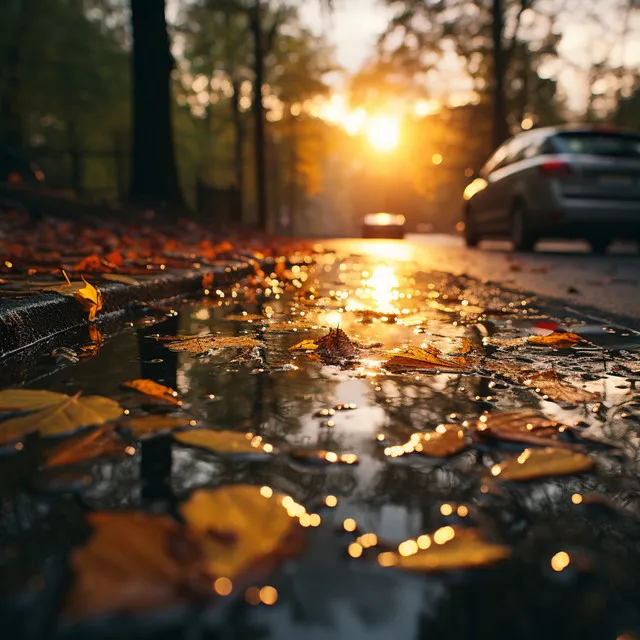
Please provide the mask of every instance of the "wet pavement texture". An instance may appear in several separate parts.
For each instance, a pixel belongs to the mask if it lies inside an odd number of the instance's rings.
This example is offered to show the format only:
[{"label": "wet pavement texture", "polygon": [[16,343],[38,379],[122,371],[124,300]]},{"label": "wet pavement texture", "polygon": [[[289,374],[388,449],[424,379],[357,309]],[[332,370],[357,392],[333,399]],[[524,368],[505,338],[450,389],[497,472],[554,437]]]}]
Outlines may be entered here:
[{"label": "wet pavement texture", "polygon": [[[39,462],[50,443],[34,437],[3,450],[0,466],[2,516],[0,521],[3,637],[303,638],[556,638],[633,639],[640,631],[640,483],[638,479],[640,342],[633,331],[593,324],[578,315],[558,317],[554,306],[461,276],[422,270],[418,263],[396,259],[392,242],[382,256],[321,253],[315,265],[294,267],[286,280],[274,274],[259,291],[239,285],[152,317],[86,342],[91,354],[72,344],[32,358],[22,372],[27,388],[108,396],[118,401],[131,417],[162,413],[193,420],[192,426],[249,434],[256,454],[221,455],[173,441],[170,435],[139,441],[129,435],[125,458],[98,457],[74,465],[45,468]],[[92,511],[134,510],[174,515],[193,490],[245,483],[284,495],[303,508],[304,549],[255,586],[276,588],[276,605],[250,603],[246,590],[186,612],[156,611],[72,624],[58,622],[73,578],[68,557],[91,536],[86,515]],[[541,443],[588,457],[593,467],[580,474],[545,470],[529,482],[503,480],[508,457],[524,461],[536,445],[482,432],[494,415],[527,409],[554,425]],[[440,562],[416,572],[400,568],[401,559],[447,542],[467,528],[478,530],[483,538],[509,550],[502,559],[475,567],[470,550],[448,571]],[[256,339],[258,347],[209,349],[199,354],[172,351],[158,336],[209,336]],[[181,407],[157,405],[120,386],[123,381],[146,377],[178,391]],[[320,349],[290,350],[303,340],[319,340],[337,326],[357,345],[353,357],[336,358]],[[417,442],[452,430],[464,444],[447,457],[422,455]],[[390,366],[392,357],[406,354],[407,345],[423,348],[449,366]],[[525,342],[527,336],[546,336],[557,327],[584,338],[565,348]],[[553,369],[563,388],[537,386],[535,374]]]}]

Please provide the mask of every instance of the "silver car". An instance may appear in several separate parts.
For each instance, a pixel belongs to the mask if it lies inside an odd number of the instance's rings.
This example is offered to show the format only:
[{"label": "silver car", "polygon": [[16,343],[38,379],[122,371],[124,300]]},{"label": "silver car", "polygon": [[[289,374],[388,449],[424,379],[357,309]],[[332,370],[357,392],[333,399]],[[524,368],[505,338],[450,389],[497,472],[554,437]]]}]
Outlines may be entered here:
[{"label": "silver car", "polygon": [[586,126],[542,128],[520,133],[499,147],[464,191],[465,240],[468,246],[474,247],[485,237],[509,237],[518,251],[532,251],[537,240],[543,237],[586,238],[595,252],[604,253],[615,238],[630,238],[640,241],[640,134]]}]

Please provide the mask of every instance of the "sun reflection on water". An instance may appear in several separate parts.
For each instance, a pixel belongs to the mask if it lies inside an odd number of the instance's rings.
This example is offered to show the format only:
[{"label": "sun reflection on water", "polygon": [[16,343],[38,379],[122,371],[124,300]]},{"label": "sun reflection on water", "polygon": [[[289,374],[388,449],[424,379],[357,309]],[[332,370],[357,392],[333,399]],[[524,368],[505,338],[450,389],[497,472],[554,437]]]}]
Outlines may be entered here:
[{"label": "sun reflection on water", "polygon": [[375,302],[375,310],[384,313],[394,313],[396,310],[392,303],[398,300],[399,294],[399,283],[393,267],[388,266],[378,265],[374,270],[370,278],[369,278],[362,283],[370,290],[371,299]]}]

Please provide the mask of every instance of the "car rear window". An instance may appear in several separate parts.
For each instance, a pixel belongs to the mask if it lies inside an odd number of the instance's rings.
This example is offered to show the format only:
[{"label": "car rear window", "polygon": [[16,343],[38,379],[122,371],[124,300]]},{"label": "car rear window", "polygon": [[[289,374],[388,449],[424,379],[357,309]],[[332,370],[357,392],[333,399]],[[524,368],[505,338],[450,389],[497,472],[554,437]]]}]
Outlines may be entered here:
[{"label": "car rear window", "polygon": [[553,138],[559,152],[581,154],[616,157],[640,158],[640,136],[620,134],[611,134],[599,132],[568,132],[558,134]]}]

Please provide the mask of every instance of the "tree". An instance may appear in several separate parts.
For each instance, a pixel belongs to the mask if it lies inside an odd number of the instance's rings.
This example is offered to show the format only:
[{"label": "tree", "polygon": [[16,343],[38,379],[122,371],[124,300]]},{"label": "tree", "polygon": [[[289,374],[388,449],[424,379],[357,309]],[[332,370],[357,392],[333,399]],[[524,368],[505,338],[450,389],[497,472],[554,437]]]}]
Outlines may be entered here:
[{"label": "tree", "polygon": [[171,73],[173,65],[165,16],[165,0],[131,0],[131,21],[133,37],[132,67],[133,73],[133,127],[131,197],[137,200],[159,201],[178,205],[182,203],[182,195],[179,187],[174,153],[172,124]]}]

